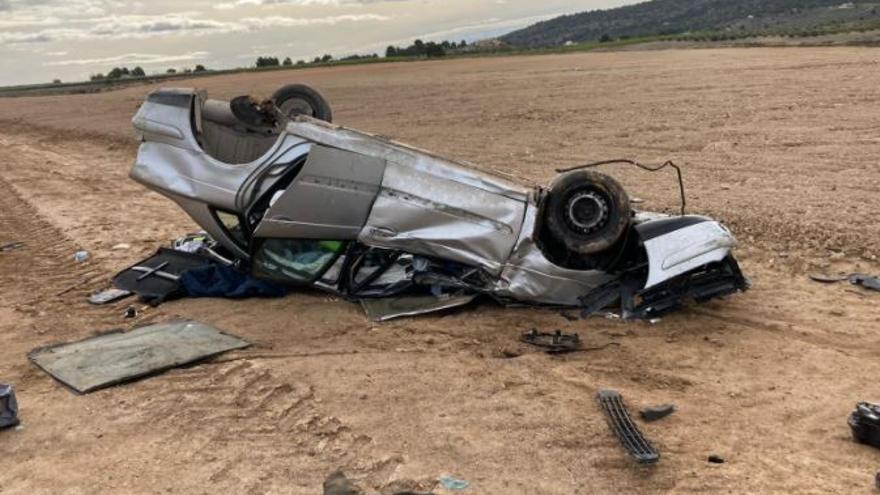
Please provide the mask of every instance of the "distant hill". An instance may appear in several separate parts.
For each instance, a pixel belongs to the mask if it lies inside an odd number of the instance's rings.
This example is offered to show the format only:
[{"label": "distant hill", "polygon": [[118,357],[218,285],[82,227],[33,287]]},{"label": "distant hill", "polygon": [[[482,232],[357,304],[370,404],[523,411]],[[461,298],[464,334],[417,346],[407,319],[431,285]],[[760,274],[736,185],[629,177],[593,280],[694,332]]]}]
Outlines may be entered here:
[{"label": "distant hill", "polygon": [[880,1],[845,2],[840,0],[654,0],[614,9],[586,12],[554,18],[511,33],[502,37],[502,41],[519,48],[533,48],[592,41],[700,32],[725,32],[734,35],[795,35],[810,31],[835,32],[880,27]]}]

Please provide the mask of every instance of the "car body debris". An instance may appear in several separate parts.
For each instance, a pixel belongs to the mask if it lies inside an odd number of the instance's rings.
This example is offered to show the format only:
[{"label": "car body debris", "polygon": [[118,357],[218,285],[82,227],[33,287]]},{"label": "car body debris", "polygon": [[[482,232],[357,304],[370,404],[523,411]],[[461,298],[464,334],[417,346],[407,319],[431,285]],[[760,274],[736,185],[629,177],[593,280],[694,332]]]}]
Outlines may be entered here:
[{"label": "car body debris", "polygon": [[828,275],[824,274],[810,274],[810,279],[816,282],[829,284],[847,281],[854,285],[860,286],[866,289],[876,291],[880,291],[880,277],[862,273],[851,273],[849,274]]},{"label": "car body debris", "polygon": [[14,388],[10,385],[0,384],[0,429],[3,429],[17,426],[21,423],[18,417],[18,408]]},{"label": "car body debris", "polygon": [[661,455],[643,435],[633,422],[629,413],[624,404],[620,393],[613,390],[600,390],[597,395],[598,402],[605,414],[610,427],[628,454],[640,464],[653,464],[659,461]]},{"label": "car body debris", "polygon": [[657,421],[666,417],[675,412],[676,408],[673,404],[665,404],[664,405],[645,407],[639,411],[641,419],[648,422]]},{"label": "car body debris", "polygon": [[141,327],[130,331],[115,330],[76,342],[51,345],[33,350],[27,355],[31,362],[77,393],[83,394],[157,374],[178,367],[201,361],[228,351],[247,348],[250,344],[236,337],[224,333],[206,324],[187,320],[181,320]]},{"label": "car body debris", "polygon": [[554,354],[566,353],[580,350],[584,347],[578,333],[566,334],[559,330],[552,333],[539,332],[536,328],[523,333],[520,338],[522,342],[545,349],[547,353]]},{"label": "car body debris", "polygon": [[95,305],[103,305],[112,303],[126,298],[134,294],[131,291],[114,288],[110,288],[102,291],[95,292],[88,297],[88,303]]},{"label": "car body debris", "polygon": [[[190,89],[163,89],[150,94],[132,121],[142,143],[130,175],[135,180],[173,200],[205,230],[205,239],[191,239],[191,249],[209,249],[222,259],[248,270],[254,278],[292,287],[315,287],[351,301],[423,297],[424,307],[414,307],[411,299],[400,316],[429,313],[450,306],[436,301],[464,296],[486,296],[503,304],[598,310],[619,303],[626,318],[652,318],[677,308],[688,298],[699,302],[745,290],[750,286],[731,254],[737,240],[723,224],[699,215],[670,216],[635,210],[625,190],[614,178],[583,167],[565,170],[548,186],[527,186],[478,170],[473,166],[376,136],[331,124],[331,108],[318,91],[298,84],[281,88],[269,103],[237,98],[230,102],[207,99],[206,92]],[[678,171],[684,209],[684,191],[678,166],[649,167],[630,161],[613,160],[651,171],[672,167]],[[155,279],[163,270],[148,264],[143,274]],[[373,306],[379,319],[392,318],[393,314]]]},{"label": "car body debris", "polygon": [[866,402],[860,402],[848,418],[848,423],[851,429],[854,440],[859,443],[869,445],[876,448],[880,448],[880,405]]}]

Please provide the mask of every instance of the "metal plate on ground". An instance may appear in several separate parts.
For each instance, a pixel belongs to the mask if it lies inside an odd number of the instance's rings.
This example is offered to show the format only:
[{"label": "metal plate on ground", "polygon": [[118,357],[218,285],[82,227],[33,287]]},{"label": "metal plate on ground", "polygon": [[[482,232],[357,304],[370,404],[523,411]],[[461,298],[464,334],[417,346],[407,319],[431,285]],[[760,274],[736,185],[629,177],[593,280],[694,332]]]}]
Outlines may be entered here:
[{"label": "metal plate on ground", "polygon": [[114,331],[77,342],[54,345],[33,350],[28,356],[31,361],[59,381],[79,393],[87,393],[115,385],[158,374],[173,368],[193,363],[232,350],[246,348],[250,344],[236,337],[225,334],[208,325],[193,321],[184,320],[142,327],[128,332]]},{"label": "metal plate on ground", "polygon": [[376,322],[382,322],[401,317],[419,315],[431,313],[466,305],[476,299],[477,295],[461,295],[444,297],[428,296],[421,296],[373,299],[363,299],[361,303],[369,319]]}]

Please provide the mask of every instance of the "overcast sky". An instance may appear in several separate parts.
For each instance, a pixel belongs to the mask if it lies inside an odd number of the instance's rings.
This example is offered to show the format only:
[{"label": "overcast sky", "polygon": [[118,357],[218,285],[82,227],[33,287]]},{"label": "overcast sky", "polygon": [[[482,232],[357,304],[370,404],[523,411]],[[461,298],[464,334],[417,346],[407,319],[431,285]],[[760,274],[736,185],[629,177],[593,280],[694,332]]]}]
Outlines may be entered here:
[{"label": "overcast sky", "polygon": [[258,55],[309,59],[325,53],[341,56],[357,53],[382,53],[388,44],[408,44],[418,37],[425,40],[462,39],[470,41],[499,35],[556,15],[635,3],[639,0],[219,0],[0,0],[0,85],[50,82],[55,78],[70,81],[86,79],[90,73],[105,72],[117,65],[142,66],[148,73],[203,64],[210,68],[226,68],[250,66]]}]

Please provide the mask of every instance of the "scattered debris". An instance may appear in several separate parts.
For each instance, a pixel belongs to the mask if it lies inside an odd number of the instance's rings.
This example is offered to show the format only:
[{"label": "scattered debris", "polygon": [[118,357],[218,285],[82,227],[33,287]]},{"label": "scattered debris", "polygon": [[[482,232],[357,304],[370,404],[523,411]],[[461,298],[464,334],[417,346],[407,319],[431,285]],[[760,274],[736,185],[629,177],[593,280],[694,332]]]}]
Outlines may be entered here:
[{"label": "scattered debris", "polygon": [[18,426],[20,422],[17,416],[18,410],[17,403],[13,387],[9,385],[0,384],[0,429]]},{"label": "scattered debris", "polygon": [[114,277],[114,285],[120,289],[137,293],[142,301],[155,306],[167,301],[184,297],[218,297],[233,298],[260,297],[280,297],[288,294],[288,288],[269,281],[255,279],[251,275],[217,260],[213,256],[206,254],[196,254],[169,248],[160,248],[156,254],[121,272]]},{"label": "scattered debris", "polygon": [[89,296],[88,301],[90,304],[97,305],[103,305],[118,301],[132,295],[131,291],[114,288],[110,288],[93,294]]},{"label": "scattered debris", "polygon": [[352,481],[348,479],[344,473],[340,471],[337,471],[330,474],[324,482],[323,485],[323,495],[363,495],[363,490],[356,486]]},{"label": "scattered debris", "polygon": [[87,261],[90,257],[90,253],[89,252],[84,250],[80,250],[75,253],[74,258],[75,262],[80,263]]},{"label": "scattered debris", "polygon": [[128,332],[116,330],[77,342],[53,345],[33,350],[27,355],[33,363],[76,392],[86,393],[157,374],[170,369],[200,361],[231,350],[241,349],[251,345],[241,339],[225,334],[210,326],[193,321],[184,320],[141,327]]},{"label": "scattered debris", "polygon": [[459,491],[466,490],[470,486],[468,481],[448,475],[444,475],[439,478],[439,482],[445,489],[453,491]]},{"label": "scattered debris", "polygon": [[676,409],[675,405],[669,404],[647,407],[642,409],[639,414],[644,421],[651,422],[656,421],[664,418],[672,414]]},{"label": "scattered debris", "polygon": [[458,296],[422,296],[372,299],[362,299],[361,303],[369,319],[375,322],[382,322],[397,318],[416,315],[464,306],[476,299],[477,295],[470,294]]},{"label": "scattered debris", "polygon": [[25,246],[25,242],[16,241],[5,243],[0,246],[0,252],[4,252],[17,250],[22,248]]},{"label": "scattered debris", "polygon": [[543,348],[545,348],[547,353],[555,354],[573,352],[582,349],[582,342],[578,334],[565,334],[559,330],[554,333],[546,333],[540,332],[536,329],[529,330],[521,335],[520,340],[525,343]]},{"label": "scattered debris", "polygon": [[621,444],[634,459],[640,464],[652,464],[659,461],[660,454],[642,434],[634,424],[628,411],[624,405],[620,393],[613,390],[600,390],[597,397],[600,405],[605,413],[608,422]]},{"label": "scattered debris", "polygon": [[137,317],[138,316],[138,312],[135,306],[129,306],[126,310],[124,314],[124,318],[127,319],[132,319]]},{"label": "scattered debris", "polygon": [[187,296],[180,282],[180,277],[185,271],[212,265],[212,261],[201,256],[182,252],[167,248],[161,248],[152,256],[121,272],[114,277],[113,282],[118,289],[130,291],[138,295],[142,301],[152,305],[157,305],[167,301]]},{"label": "scattered debris", "polygon": [[721,464],[725,463],[725,459],[718,455],[714,454],[708,456],[707,460],[709,463],[716,464]]},{"label": "scattered debris", "polygon": [[853,274],[849,279],[850,283],[860,286],[864,288],[876,291],[880,291],[880,278],[874,276],[863,274]]},{"label": "scattered debris", "polygon": [[111,247],[111,250],[118,251],[129,250],[131,247],[131,245],[127,243],[121,243],[115,245]]},{"label": "scattered debris", "polygon": [[854,440],[859,443],[869,445],[876,448],[880,448],[880,405],[865,402],[861,402],[856,405],[856,409],[850,415],[848,419],[848,423],[851,429]]},{"label": "scattered debris", "polygon": [[282,297],[288,294],[289,290],[285,287],[266,280],[259,280],[230,266],[214,264],[208,266],[187,270],[181,275],[180,282],[188,297],[221,297],[235,299],[254,297]]},{"label": "scattered debris", "polygon": [[848,274],[829,275],[825,274],[809,274],[810,279],[816,282],[830,284],[844,281],[848,281],[853,285],[857,285],[869,290],[880,291],[880,277],[870,275],[862,273],[852,273]]}]

